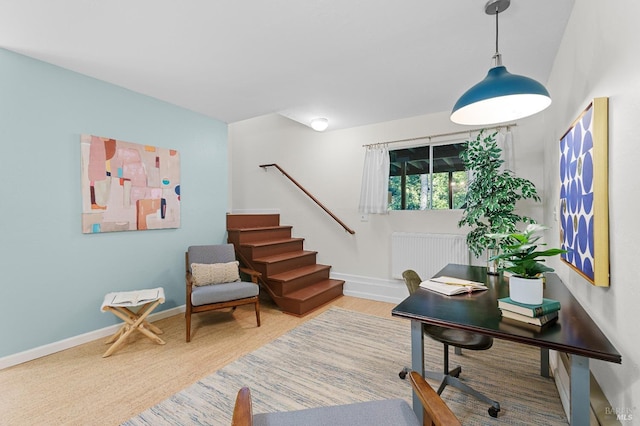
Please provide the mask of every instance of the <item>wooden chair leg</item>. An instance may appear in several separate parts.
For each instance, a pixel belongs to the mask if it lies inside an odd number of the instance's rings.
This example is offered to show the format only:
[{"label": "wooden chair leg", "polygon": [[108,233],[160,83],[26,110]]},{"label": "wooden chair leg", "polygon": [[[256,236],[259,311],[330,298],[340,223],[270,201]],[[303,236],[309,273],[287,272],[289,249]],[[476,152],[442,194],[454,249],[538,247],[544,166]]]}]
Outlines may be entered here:
[{"label": "wooden chair leg", "polygon": [[190,342],[191,338],[191,312],[187,311],[186,313],[185,311],[186,327],[186,341],[187,343]]},{"label": "wooden chair leg", "polygon": [[260,318],[260,311],[259,300],[256,300],[255,305],[255,309],[257,322],[257,326],[260,327],[261,323]]}]

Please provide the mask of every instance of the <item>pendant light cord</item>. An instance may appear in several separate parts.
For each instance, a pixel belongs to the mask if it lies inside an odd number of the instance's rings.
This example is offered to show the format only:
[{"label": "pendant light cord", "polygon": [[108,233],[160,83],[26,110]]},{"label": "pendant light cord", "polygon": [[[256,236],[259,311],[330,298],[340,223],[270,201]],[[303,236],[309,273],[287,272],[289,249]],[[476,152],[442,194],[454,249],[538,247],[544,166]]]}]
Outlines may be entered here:
[{"label": "pendant light cord", "polygon": [[496,6],[496,14],[495,12],[496,18],[496,55],[500,54],[499,53],[499,48],[498,44],[499,36],[498,38],[499,32],[498,17],[499,13],[499,9],[497,5]]},{"label": "pendant light cord", "polygon": [[501,66],[502,64],[501,54],[499,52],[499,27],[498,23],[499,7],[497,3],[496,4],[496,38],[495,42],[496,46],[496,50],[494,55],[493,58],[493,67]]}]

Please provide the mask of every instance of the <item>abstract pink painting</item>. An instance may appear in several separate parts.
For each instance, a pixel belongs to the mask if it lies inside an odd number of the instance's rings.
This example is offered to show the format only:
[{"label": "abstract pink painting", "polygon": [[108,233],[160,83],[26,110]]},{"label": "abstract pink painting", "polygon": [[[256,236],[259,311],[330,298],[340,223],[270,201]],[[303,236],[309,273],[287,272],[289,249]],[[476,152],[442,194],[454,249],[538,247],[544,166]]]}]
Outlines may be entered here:
[{"label": "abstract pink painting", "polygon": [[180,159],[178,151],[164,148],[127,142],[114,139],[83,134],[81,138],[82,233],[97,233],[155,229],[176,228],[180,227]]}]

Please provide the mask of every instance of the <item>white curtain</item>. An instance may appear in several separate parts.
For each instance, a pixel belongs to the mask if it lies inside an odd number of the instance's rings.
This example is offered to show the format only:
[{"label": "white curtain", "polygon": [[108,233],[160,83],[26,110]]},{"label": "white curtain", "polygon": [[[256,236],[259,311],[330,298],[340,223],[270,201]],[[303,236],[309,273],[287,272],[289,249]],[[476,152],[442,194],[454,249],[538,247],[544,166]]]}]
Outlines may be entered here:
[{"label": "white curtain", "polygon": [[496,139],[498,147],[502,149],[502,158],[504,162],[501,167],[500,171],[506,170],[510,170],[515,173],[515,161],[513,145],[513,136],[511,131],[509,130],[503,132],[498,132]]},{"label": "white curtain", "polygon": [[388,213],[388,194],[389,172],[390,163],[388,147],[384,144],[368,146],[366,150],[359,207],[359,212],[362,213],[384,214]]}]

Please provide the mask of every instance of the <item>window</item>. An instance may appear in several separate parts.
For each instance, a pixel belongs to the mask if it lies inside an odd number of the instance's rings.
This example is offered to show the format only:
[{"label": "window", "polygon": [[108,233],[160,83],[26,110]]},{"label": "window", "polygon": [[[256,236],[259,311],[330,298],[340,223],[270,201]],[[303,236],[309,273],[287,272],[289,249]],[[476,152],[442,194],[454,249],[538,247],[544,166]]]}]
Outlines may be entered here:
[{"label": "window", "polygon": [[464,209],[467,184],[467,173],[459,154],[466,149],[466,142],[459,143],[421,146],[389,151],[390,159],[389,190],[390,197],[389,210]]}]

